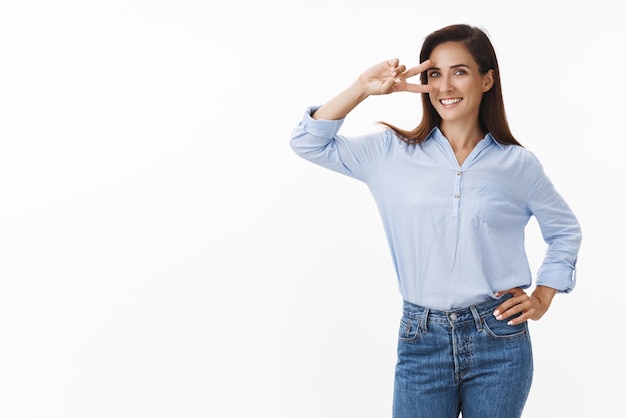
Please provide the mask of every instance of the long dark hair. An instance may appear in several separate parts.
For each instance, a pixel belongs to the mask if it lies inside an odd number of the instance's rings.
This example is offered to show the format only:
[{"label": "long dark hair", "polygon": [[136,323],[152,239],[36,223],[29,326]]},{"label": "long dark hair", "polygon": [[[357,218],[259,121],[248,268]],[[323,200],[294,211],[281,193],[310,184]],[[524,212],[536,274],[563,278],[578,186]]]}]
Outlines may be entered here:
[{"label": "long dark hair", "polygon": [[[478,28],[464,24],[457,24],[448,26],[433,32],[425,38],[420,54],[420,62],[427,60],[438,45],[447,42],[459,42],[465,46],[479,66],[479,72],[484,75],[491,69],[494,74],[494,82],[492,88],[483,94],[479,114],[479,123],[482,130],[489,133],[501,144],[521,145],[514,137],[511,132],[507,121],[502,94],[500,74],[496,54],[493,46],[485,32]],[[441,121],[441,117],[430,102],[428,93],[421,94],[423,112],[420,124],[413,130],[404,130],[396,127],[386,122],[379,122],[394,131],[406,142],[414,144],[423,142],[427,137],[433,128],[439,125]],[[420,74],[422,84],[428,84],[427,71]]]}]

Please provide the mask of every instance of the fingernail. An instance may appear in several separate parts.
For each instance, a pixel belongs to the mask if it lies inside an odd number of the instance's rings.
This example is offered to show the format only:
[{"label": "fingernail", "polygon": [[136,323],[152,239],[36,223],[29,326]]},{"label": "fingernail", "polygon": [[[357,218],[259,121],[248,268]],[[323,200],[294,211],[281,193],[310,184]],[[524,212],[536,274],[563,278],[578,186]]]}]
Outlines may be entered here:
[{"label": "fingernail", "polygon": [[514,322],[511,321],[507,322],[507,325],[513,325],[513,323]]},{"label": "fingernail", "polygon": [[495,310],[493,313],[494,316],[497,317],[500,315],[500,311],[499,310]]}]

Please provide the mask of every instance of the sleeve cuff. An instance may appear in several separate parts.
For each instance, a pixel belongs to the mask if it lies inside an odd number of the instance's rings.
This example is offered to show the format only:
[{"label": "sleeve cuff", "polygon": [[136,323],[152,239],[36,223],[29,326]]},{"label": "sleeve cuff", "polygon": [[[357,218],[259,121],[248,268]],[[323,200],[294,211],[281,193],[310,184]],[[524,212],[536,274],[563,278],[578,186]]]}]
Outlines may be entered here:
[{"label": "sleeve cuff", "polygon": [[538,272],[537,284],[554,288],[560,293],[568,293],[572,291],[576,284],[576,267],[571,268],[560,265],[543,265]]},{"label": "sleeve cuff", "polygon": [[335,136],[344,122],[344,118],[336,120],[328,120],[314,119],[310,116],[321,106],[311,106],[306,109],[301,125],[302,129],[312,135],[324,138],[331,138]]}]

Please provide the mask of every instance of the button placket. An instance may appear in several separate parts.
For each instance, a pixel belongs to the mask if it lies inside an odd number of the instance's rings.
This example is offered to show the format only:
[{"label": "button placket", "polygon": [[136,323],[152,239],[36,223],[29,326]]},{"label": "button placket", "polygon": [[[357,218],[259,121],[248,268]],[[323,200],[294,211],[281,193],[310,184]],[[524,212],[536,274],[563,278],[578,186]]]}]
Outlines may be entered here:
[{"label": "button placket", "polygon": [[454,183],[453,206],[453,217],[457,217],[460,203],[461,193],[461,189],[462,171],[458,170],[454,179]]}]

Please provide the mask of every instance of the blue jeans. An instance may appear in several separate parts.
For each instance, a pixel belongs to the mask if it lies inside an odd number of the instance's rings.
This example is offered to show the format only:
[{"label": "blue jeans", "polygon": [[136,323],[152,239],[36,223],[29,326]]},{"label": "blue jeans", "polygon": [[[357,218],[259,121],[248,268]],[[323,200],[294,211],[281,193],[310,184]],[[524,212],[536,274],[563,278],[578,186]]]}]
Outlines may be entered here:
[{"label": "blue jeans", "polygon": [[499,321],[493,316],[493,310],[511,295],[506,295],[500,300],[490,300],[469,308],[450,311],[439,311],[404,302],[403,311],[399,333],[398,355],[395,373],[393,411],[393,418],[457,418],[461,412],[463,418],[520,418],[531,387],[533,372],[532,348],[527,323],[511,326],[506,324],[511,318]]}]

